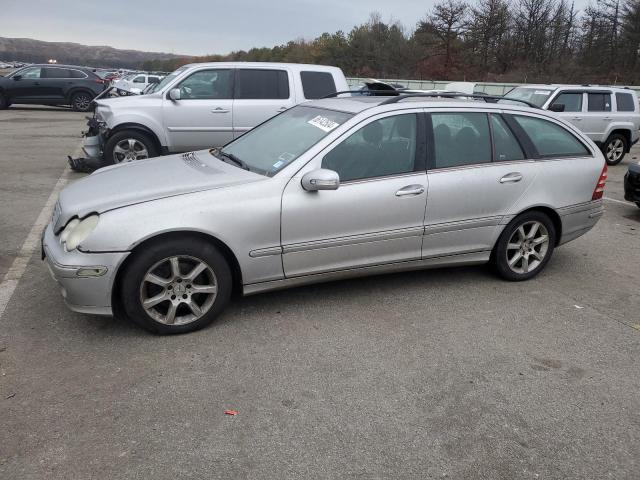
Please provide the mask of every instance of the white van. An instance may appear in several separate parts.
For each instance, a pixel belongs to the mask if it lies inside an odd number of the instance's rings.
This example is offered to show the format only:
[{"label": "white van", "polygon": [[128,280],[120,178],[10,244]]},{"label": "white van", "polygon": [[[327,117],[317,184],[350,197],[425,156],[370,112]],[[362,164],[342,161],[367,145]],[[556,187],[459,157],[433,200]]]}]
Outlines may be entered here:
[{"label": "white van", "polygon": [[96,100],[95,118],[90,121],[84,151],[89,158],[103,157],[105,165],[168,154],[214,147],[220,147],[271,117],[299,103],[349,89],[343,72],[338,67],[299,64],[234,62],[224,63],[188,64],[176,70],[142,95]]}]

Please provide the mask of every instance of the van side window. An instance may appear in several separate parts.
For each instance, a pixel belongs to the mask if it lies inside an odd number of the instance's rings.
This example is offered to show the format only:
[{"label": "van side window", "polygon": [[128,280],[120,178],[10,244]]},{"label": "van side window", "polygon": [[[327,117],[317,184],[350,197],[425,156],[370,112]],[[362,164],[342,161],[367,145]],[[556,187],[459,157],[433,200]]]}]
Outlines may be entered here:
[{"label": "van side window", "polygon": [[317,99],[336,92],[335,82],[332,74],[328,72],[321,72],[304,71],[300,72],[303,89],[303,94],[306,99]]},{"label": "van side window", "polygon": [[583,94],[576,92],[572,92],[568,93],[562,93],[555,98],[551,105],[560,104],[564,104],[564,112],[582,112],[582,104]]},{"label": "van side window", "polygon": [[552,122],[538,118],[518,115],[514,115],[513,117],[530,139],[538,153],[542,157],[588,156],[591,156],[589,150],[571,133],[564,128]]},{"label": "van side window", "polygon": [[329,152],[322,160],[322,167],[336,171],[339,175],[341,182],[361,179],[395,175],[414,171],[416,155],[416,139],[417,119],[415,114],[402,114],[373,121],[361,128],[344,140]]},{"label": "van side window", "polygon": [[635,104],[633,95],[630,93],[616,93],[617,111],[622,112],[631,112],[635,111]]},{"label": "van side window", "polygon": [[526,157],[516,138],[502,118],[498,115],[490,115],[493,134],[495,157],[495,161],[507,161],[522,160]]},{"label": "van side window", "polygon": [[237,81],[235,99],[288,99],[290,95],[288,76],[287,71],[281,70],[247,69],[239,69],[237,73]]},{"label": "van side window", "polygon": [[463,113],[431,113],[433,128],[435,152],[435,168],[442,168],[487,163],[492,162],[492,153],[487,115],[483,113],[473,112]]},{"label": "van side window", "polygon": [[232,90],[233,70],[229,69],[214,69],[210,70],[203,70],[195,72],[180,83],[181,99],[232,99]]},{"label": "van side window", "polygon": [[588,93],[588,111],[590,112],[611,111],[611,93]]}]

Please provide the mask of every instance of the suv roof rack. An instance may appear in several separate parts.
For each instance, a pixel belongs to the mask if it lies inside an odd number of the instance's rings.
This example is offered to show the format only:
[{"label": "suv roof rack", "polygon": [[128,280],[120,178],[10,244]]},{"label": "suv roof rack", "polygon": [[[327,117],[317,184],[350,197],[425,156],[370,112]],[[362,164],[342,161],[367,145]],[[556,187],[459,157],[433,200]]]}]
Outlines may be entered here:
[{"label": "suv roof rack", "polygon": [[539,109],[540,107],[534,104],[524,100],[503,97],[499,96],[479,95],[475,94],[457,93],[454,92],[450,93],[445,92],[437,93],[419,93],[399,94],[382,102],[380,105],[385,105],[397,103],[407,98],[423,97],[432,98],[462,98],[481,99],[488,103],[496,103],[501,100],[503,100],[522,103],[532,108]]},{"label": "suv roof rack", "polygon": [[338,96],[342,94],[352,94],[356,93],[362,96],[397,96],[402,94],[395,90],[347,90],[345,91],[340,91],[331,93],[319,98],[322,99],[333,98]]}]

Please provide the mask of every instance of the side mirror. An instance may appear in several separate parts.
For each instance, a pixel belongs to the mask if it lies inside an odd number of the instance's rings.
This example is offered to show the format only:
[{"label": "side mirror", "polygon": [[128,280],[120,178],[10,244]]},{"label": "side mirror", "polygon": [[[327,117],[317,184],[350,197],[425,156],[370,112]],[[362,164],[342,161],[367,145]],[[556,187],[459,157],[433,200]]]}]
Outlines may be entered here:
[{"label": "side mirror", "polygon": [[17,81],[22,79],[22,75],[16,75],[12,77],[14,81]]},{"label": "side mirror", "polygon": [[549,108],[550,111],[557,112],[557,113],[564,112],[565,108],[565,105],[561,103],[553,103]]},{"label": "side mirror", "polygon": [[338,173],[332,170],[326,169],[318,169],[307,173],[302,177],[301,184],[305,191],[333,190],[338,189],[340,182]]},{"label": "side mirror", "polygon": [[174,88],[169,91],[169,98],[173,101],[179,101],[181,98],[181,92],[179,88]]}]

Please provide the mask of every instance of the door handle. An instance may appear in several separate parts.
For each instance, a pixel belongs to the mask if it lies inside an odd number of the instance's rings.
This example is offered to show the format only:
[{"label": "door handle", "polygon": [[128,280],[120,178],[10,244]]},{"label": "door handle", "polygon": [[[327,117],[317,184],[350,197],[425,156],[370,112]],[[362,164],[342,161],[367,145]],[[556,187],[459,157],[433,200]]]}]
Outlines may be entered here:
[{"label": "door handle", "polygon": [[217,108],[211,110],[211,113],[227,113],[231,110],[227,109],[225,109],[221,107],[217,107]]},{"label": "door handle", "polygon": [[581,117],[573,117],[572,120],[577,121],[582,121],[583,118]]},{"label": "door handle", "polygon": [[501,183],[515,183],[521,181],[523,177],[523,175],[518,172],[512,172],[502,177],[499,181]]},{"label": "door handle", "polygon": [[422,185],[415,184],[413,185],[409,185],[402,188],[395,193],[396,197],[408,196],[413,195],[413,196],[422,194],[425,190]]}]

